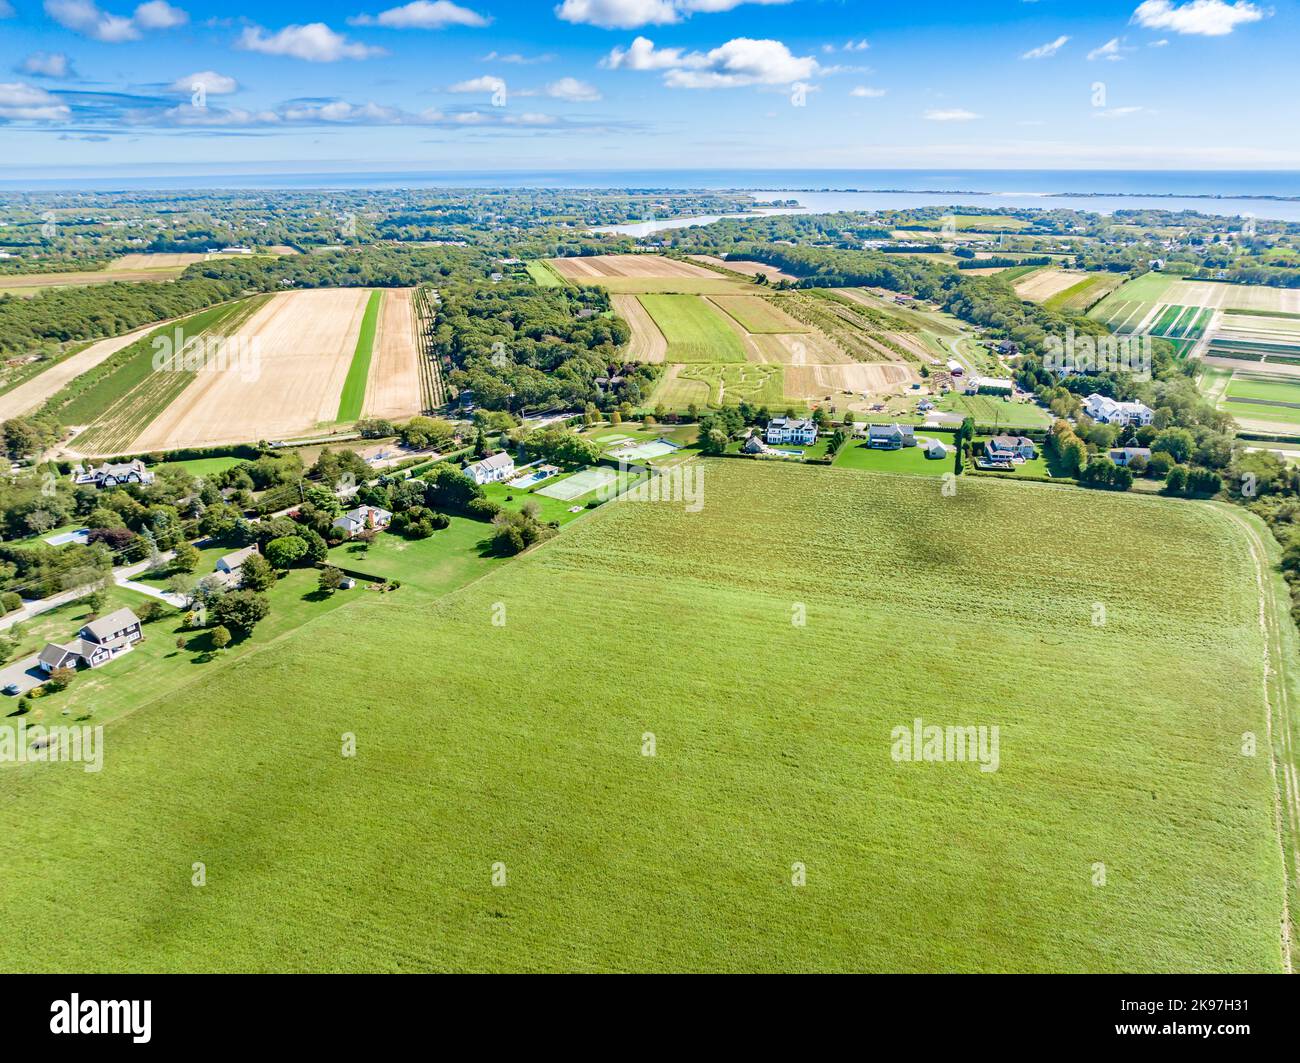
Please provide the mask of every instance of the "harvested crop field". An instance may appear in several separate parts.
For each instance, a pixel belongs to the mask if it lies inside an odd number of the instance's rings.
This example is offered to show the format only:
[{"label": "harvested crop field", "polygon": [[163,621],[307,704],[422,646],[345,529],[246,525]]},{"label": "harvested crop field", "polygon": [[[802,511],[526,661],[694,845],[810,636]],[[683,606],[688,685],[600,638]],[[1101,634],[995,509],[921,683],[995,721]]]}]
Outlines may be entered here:
[{"label": "harvested crop field", "polygon": [[236,349],[248,350],[255,365],[203,371],[174,403],[137,439],[131,450],[146,451],[291,437],[335,421],[371,292],[364,289],[300,291],[275,295],[234,338]]},{"label": "harvested crop field", "polygon": [[203,253],[133,253],[120,256],[107,267],[108,271],[116,273],[144,270],[167,270],[182,271],[190,265],[206,261],[213,256]]},{"label": "harvested crop field", "polygon": [[767,276],[770,281],[775,282],[783,280],[793,282],[798,279],[776,267],[753,261],[731,260],[726,260],[712,256],[698,255],[688,256],[695,261],[720,267],[749,277]]},{"label": "harvested crop field", "polygon": [[758,296],[714,296],[709,300],[732,318],[752,335],[784,335],[806,333],[812,330],[791,317],[774,304]]},{"label": "harvested crop field", "polygon": [[892,391],[901,391],[915,379],[915,375],[905,366],[895,363],[872,364],[855,363],[846,365],[823,365],[789,366],[785,369],[785,392],[789,399],[820,399],[840,393],[863,393],[882,395]]},{"label": "harvested crop field", "polygon": [[368,382],[365,394],[364,416],[392,420],[403,420],[421,414],[420,369],[413,304],[414,291],[410,289],[392,289],[384,292]]},{"label": "harvested crop field", "polygon": [[610,255],[574,258],[549,259],[549,265],[564,278],[577,281],[589,281],[604,278],[716,278],[716,274],[704,268],[685,262],[655,255]]},{"label": "harvested crop field", "polygon": [[730,278],[694,264],[655,255],[611,255],[577,258],[550,259],[546,263],[564,280],[585,285],[599,285],[612,293],[635,294],[752,294],[753,284],[742,280]]},{"label": "harvested crop field", "polygon": [[1027,275],[1013,285],[1016,294],[1023,300],[1039,303],[1045,302],[1058,294],[1068,290],[1088,278],[1084,272],[1069,271],[1045,267]]},{"label": "harvested crop field", "polygon": [[1170,285],[1165,297],[1166,302],[1220,309],[1236,309],[1273,312],[1300,313],[1300,289],[1255,285],[1243,285],[1204,281],[1177,281]]},{"label": "harvested crop field", "polygon": [[0,397],[0,421],[27,414],[37,409],[71,382],[102,363],[112,356],[166,324],[162,321],[120,336],[99,341]]},{"label": "harvested crop field", "polygon": [[626,356],[631,361],[652,364],[661,364],[667,359],[668,343],[659,327],[635,295],[620,294],[611,296],[615,312],[631,326],[632,336]]}]

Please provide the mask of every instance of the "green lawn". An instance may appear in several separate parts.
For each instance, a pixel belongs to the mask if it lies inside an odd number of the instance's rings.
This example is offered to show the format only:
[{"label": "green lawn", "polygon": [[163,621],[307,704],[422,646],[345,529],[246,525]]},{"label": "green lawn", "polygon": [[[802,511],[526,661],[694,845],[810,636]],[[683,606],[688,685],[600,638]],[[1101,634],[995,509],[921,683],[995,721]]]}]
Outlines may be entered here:
[{"label": "green lawn", "polygon": [[160,469],[181,469],[196,477],[211,477],[242,463],[245,459],[230,457],[215,457],[211,458],[195,459],[165,464]]},{"label": "green lawn", "polygon": [[936,404],[940,411],[972,417],[978,425],[1008,430],[1044,428],[1050,427],[1052,421],[1050,413],[1037,405],[988,395],[967,395],[951,392],[939,399]]},{"label": "green lawn", "polygon": [[[387,555],[414,562],[400,593],[353,592],[352,603],[150,702],[108,729],[103,774],[34,765],[0,772],[0,908],[17,913],[0,942],[0,965],[23,971],[450,970],[1279,971],[1280,869],[1268,756],[1240,756],[1242,732],[1265,733],[1258,591],[1244,533],[1218,507],[964,478],[951,498],[926,479],[717,460],[706,464],[706,506],[696,514],[671,504],[608,505],[535,552],[495,568],[481,558],[427,584],[447,537]],[[919,717],[934,725],[1000,727],[1000,768],[895,761],[892,732]],[[486,576],[444,598],[438,594],[473,571]],[[207,886],[191,886],[194,862],[206,865]],[[1091,622],[1097,601],[1109,605],[1106,625]],[[345,734],[355,736],[357,756],[340,756]],[[793,865],[806,867],[806,886],[791,885]]]},{"label": "green lawn", "polygon": [[331,550],[329,560],[340,567],[400,581],[403,586],[399,594],[442,595],[479,577],[503,562],[490,554],[491,525],[454,516],[448,528],[425,540],[407,540],[395,534],[383,533],[368,547],[361,543],[346,543]]},{"label": "green lawn", "polygon": [[643,295],[638,298],[668,341],[667,361],[677,363],[745,363],[745,353],[739,337],[728,324],[721,311],[707,300],[693,295]]},{"label": "green lawn", "polygon": [[1227,396],[1231,398],[1251,399],[1300,404],[1300,379],[1288,380],[1273,378],[1258,378],[1237,376],[1231,381],[1227,389]]},{"label": "green lawn", "polygon": [[363,410],[381,303],[384,295],[383,291],[375,291],[370,294],[362,322],[353,359],[341,394],[338,417],[338,422],[347,422],[359,419]]},{"label": "green lawn", "polygon": [[566,282],[546,261],[538,260],[527,263],[526,268],[528,274],[540,288],[557,288],[566,286]]},{"label": "green lawn", "polygon": [[[866,442],[855,441],[847,445],[834,461],[834,466],[839,468],[924,476],[940,476],[954,472],[954,459],[951,455],[943,460],[928,458],[924,448],[918,446],[897,451],[883,451],[870,449]],[[933,432],[932,437],[951,443],[951,437]]]}]

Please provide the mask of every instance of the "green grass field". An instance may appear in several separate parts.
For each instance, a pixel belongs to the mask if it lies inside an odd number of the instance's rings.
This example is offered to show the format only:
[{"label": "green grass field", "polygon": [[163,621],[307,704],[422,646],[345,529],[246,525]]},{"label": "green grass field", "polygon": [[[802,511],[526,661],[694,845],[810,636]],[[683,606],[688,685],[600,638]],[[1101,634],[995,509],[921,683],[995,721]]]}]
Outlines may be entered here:
[{"label": "green grass field", "polygon": [[363,410],[380,310],[384,292],[375,290],[370,295],[363,318],[354,355],[340,399],[338,422],[350,422],[360,418]]},{"label": "green grass field", "polygon": [[[409,559],[409,582],[395,595],[364,593],[179,691],[139,705],[107,731],[103,774],[62,766],[0,769],[0,907],[16,914],[0,942],[4,969],[44,971],[854,970],[1279,971],[1281,876],[1268,758],[1239,755],[1242,732],[1264,733],[1263,638],[1248,541],[1227,512],[1210,506],[965,478],[952,498],[930,479],[724,460],[707,463],[703,512],[638,502],[606,506],[531,555],[496,567],[472,554],[454,577],[423,578],[445,537],[391,555]],[[1000,727],[1000,769],[893,761],[891,731],[919,717],[932,724]],[[1094,602],[1108,604],[1107,624],[1094,626]],[[341,756],[344,735],[355,735],[357,756]],[[806,867],[807,886],[791,885],[794,864]],[[191,885],[194,863],[205,865],[206,886]]]},{"label": "green grass field", "polygon": [[691,295],[643,295],[640,301],[668,341],[667,361],[677,363],[744,363],[745,353],[740,339],[718,309],[707,300]]},{"label": "green grass field", "polygon": [[546,262],[542,260],[538,260],[527,263],[526,268],[528,274],[537,285],[542,288],[557,288],[566,286],[567,282]]},{"label": "green grass field", "polygon": [[1151,272],[1124,284],[1100,302],[1089,312],[1089,316],[1108,325],[1112,331],[1121,334],[1128,334],[1134,331],[1155,307],[1163,303],[1166,291],[1181,278],[1170,274]]},{"label": "green grass field", "polygon": [[[840,468],[922,476],[941,476],[954,471],[954,459],[950,457],[944,460],[927,458],[925,449],[919,446],[896,451],[873,450],[864,442],[855,441],[848,444],[835,459],[834,466]],[[931,438],[938,438],[947,443],[951,443],[952,436],[931,433]]]},{"label": "green grass field", "polygon": [[1258,377],[1234,377],[1227,389],[1227,397],[1232,398],[1253,399],[1271,402],[1289,403],[1300,406],[1300,379],[1293,379]]},{"label": "green grass field", "polygon": [[1119,287],[1121,280],[1119,276],[1109,273],[1095,273],[1073,286],[1047,299],[1043,304],[1046,309],[1058,311],[1063,310],[1085,311]]},{"label": "green grass field", "polygon": [[979,426],[997,427],[1001,429],[1029,429],[1050,427],[1051,417],[1049,412],[1036,405],[988,395],[967,395],[951,392],[939,399],[936,405],[940,411],[972,417]]}]

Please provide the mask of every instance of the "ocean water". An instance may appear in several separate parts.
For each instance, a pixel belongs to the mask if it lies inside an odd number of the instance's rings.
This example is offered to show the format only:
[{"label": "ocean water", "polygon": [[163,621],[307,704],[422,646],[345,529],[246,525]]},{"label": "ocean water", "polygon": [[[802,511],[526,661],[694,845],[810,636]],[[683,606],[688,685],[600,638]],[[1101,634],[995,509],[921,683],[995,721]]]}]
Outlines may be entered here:
[{"label": "ocean water", "polygon": [[1103,213],[1126,209],[1193,210],[1209,214],[1300,221],[1300,172],[1291,171],[915,170],[616,170],[423,172],[419,171],[186,174],[130,174],[45,177],[34,171],[20,176],[12,170],[0,176],[0,191],[44,191],[67,190],[116,191],[234,189],[300,190],[456,188],[530,188],[754,191],[765,197],[797,200],[804,208],[817,212],[945,205],[1090,210]]}]

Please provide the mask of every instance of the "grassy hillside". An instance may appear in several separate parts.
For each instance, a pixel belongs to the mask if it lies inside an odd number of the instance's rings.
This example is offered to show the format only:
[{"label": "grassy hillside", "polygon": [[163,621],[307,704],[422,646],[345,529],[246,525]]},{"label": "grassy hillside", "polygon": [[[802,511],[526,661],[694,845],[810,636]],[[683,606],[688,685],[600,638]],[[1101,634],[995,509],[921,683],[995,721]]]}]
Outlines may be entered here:
[{"label": "grassy hillside", "polygon": [[[1257,589],[1242,529],[1213,507],[986,481],[962,484],[950,499],[934,480],[718,460],[707,465],[703,512],[668,504],[612,504],[542,548],[439,600],[439,581],[386,596],[365,595],[169,700],[146,705],[108,731],[105,771],[0,769],[0,909],[18,913],[0,942],[5,969],[269,970],[826,969],[885,970],[1278,970],[1280,876],[1267,757],[1240,756],[1242,732],[1265,733]],[[971,764],[895,764],[891,730],[922,716],[929,724],[1001,727],[1001,770],[984,774]],[[357,757],[340,756],[343,734],[356,734]],[[190,885],[194,862],[206,864],[207,886]],[[807,885],[791,886],[793,864],[807,865]],[[654,733],[658,755],[642,756],[646,733]]]}]

